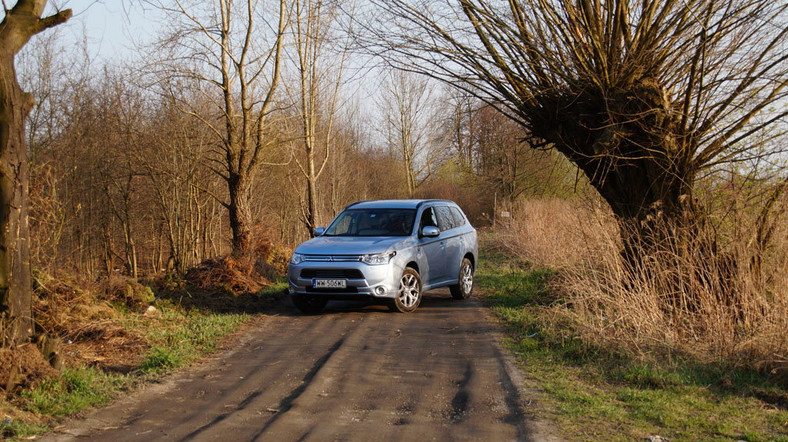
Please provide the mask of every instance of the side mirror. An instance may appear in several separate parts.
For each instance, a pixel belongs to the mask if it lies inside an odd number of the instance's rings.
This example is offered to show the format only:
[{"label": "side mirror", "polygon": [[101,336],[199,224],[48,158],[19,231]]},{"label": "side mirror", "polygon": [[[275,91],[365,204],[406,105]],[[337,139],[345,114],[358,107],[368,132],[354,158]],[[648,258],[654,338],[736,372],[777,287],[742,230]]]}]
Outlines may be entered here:
[{"label": "side mirror", "polygon": [[314,229],[314,233],[313,231],[315,237],[320,236],[325,232],[326,228],[324,227],[318,227]]},{"label": "side mirror", "polygon": [[421,236],[424,237],[435,237],[439,236],[440,232],[439,228],[434,226],[426,226],[422,228],[421,232]]}]

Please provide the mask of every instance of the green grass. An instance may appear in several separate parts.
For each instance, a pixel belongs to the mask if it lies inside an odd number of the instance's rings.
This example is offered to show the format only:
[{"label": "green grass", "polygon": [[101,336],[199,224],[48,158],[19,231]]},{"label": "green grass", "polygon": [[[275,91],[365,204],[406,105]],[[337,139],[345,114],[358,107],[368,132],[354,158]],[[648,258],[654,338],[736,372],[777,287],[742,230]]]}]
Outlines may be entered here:
[{"label": "green grass", "polygon": [[0,421],[0,439],[13,438],[31,439],[36,435],[46,432],[49,428],[48,426],[42,424],[32,423],[17,419],[6,418]]},{"label": "green grass", "polygon": [[[555,273],[549,270],[531,269],[524,263],[512,262],[501,256],[483,256],[477,276],[477,282],[488,305],[507,327],[509,335],[504,344],[524,364],[527,376],[535,380],[544,392],[542,413],[553,419],[568,439],[637,440],[656,434],[672,440],[711,440],[788,441],[788,392],[770,383],[766,376],[753,370],[703,364],[674,357],[670,362],[651,360],[636,360],[620,354],[613,349],[600,348],[577,339],[569,322],[555,313],[555,306],[563,301],[550,293],[549,282]],[[780,407],[760,398],[784,398]]]},{"label": "green grass", "polygon": [[190,363],[205,354],[216,350],[219,340],[227,334],[233,331],[251,316],[244,314],[210,314],[193,310],[185,312],[171,307],[162,309],[162,322],[163,326],[150,329],[147,333],[148,340],[152,345],[146,357],[140,365],[140,370],[145,373],[168,371]]},{"label": "green grass", "polygon": [[28,411],[51,416],[59,416],[71,414],[88,407],[106,403],[114,397],[116,392],[128,384],[128,377],[124,375],[107,374],[93,368],[65,369],[59,377],[44,380],[34,389],[22,394]]},{"label": "green grass", "polygon": [[[140,365],[140,371],[144,373],[159,373],[169,371],[189,364],[204,355],[215,351],[221,338],[234,331],[243,323],[250,319],[252,315],[245,313],[218,313],[205,309],[191,307],[186,309],[174,304],[172,300],[160,299],[157,304],[161,311],[161,318],[152,326],[146,327],[145,334],[150,346],[150,350]],[[286,287],[286,282],[280,281],[252,295],[257,299],[268,298],[275,299]],[[144,327],[148,320],[137,318],[137,322]]]}]

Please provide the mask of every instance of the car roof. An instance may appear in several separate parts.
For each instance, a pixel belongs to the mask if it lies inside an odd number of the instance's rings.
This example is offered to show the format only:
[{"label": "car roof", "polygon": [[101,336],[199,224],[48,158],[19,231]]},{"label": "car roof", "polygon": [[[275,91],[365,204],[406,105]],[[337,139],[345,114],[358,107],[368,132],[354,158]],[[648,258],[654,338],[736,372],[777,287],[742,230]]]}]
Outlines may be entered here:
[{"label": "car roof", "polygon": [[456,204],[449,200],[429,199],[391,199],[389,200],[379,200],[361,201],[353,203],[347,206],[346,209],[396,208],[416,209],[427,203],[431,203],[435,202],[456,205]]}]

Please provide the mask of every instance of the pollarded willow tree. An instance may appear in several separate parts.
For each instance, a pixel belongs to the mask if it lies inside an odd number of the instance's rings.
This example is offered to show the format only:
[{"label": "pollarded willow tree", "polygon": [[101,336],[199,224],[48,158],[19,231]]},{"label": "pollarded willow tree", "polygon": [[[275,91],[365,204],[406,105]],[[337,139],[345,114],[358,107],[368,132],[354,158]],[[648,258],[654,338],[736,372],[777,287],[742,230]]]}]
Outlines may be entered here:
[{"label": "pollarded willow tree", "polygon": [[10,9],[2,2],[4,15],[0,27],[0,334],[0,344],[25,342],[33,332],[31,305],[32,299],[29,256],[28,219],[28,193],[29,179],[25,127],[26,118],[35,104],[32,95],[23,91],[18,82],[14,64],[16,55],[34,35],[68,20],[71,16],[71,9],[59,11],[47,17],[42,17],[47,0],[19,0]]},{"label": "pollarded willow tree", "polygon": [[[669,225],[694,227],[700,214],[693,196],[693,185],[700,174],[727,162],[744,161],[763,154],[764,141],[781,133],[772,127],[787,117],[788,108],[784,105],[788,89],[788,2],[767,0],[376,0],[380,20],[394,24],[395,32],[380,26],[369,26],[390,61],[404,69],[424,73],[472,93],[504,112],[530,132],[532,146],[555,148],[579,167],[621,220],[622,231],[644,233],[655,219],[667,220]],[[681,228],[670,236],[678,236],[689,231]]]}]

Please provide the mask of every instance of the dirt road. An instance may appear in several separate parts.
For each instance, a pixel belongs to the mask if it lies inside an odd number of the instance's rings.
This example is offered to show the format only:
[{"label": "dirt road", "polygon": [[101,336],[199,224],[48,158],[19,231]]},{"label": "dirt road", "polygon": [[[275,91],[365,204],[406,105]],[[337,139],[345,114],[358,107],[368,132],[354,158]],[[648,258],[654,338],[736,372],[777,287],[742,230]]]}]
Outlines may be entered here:
[{"label": "dirt road", "polygon": [[86,420],[69,422],[48,440],[146,441],[151,440],[269,441],[322,440],[487,440],[494,441],[551,439],[530,419],[516,369],[505,358],[495,341],[499,328],[476,300],[456,301],[441,292],[427,295],[418,311],[413,314],[390,313],[385,307],[354,303],[331,303],[322,315],[302,316],[292,307],[283,307],[278,315],[265,316],[238,336],[238,345],[224,353],[93,413]]}]

